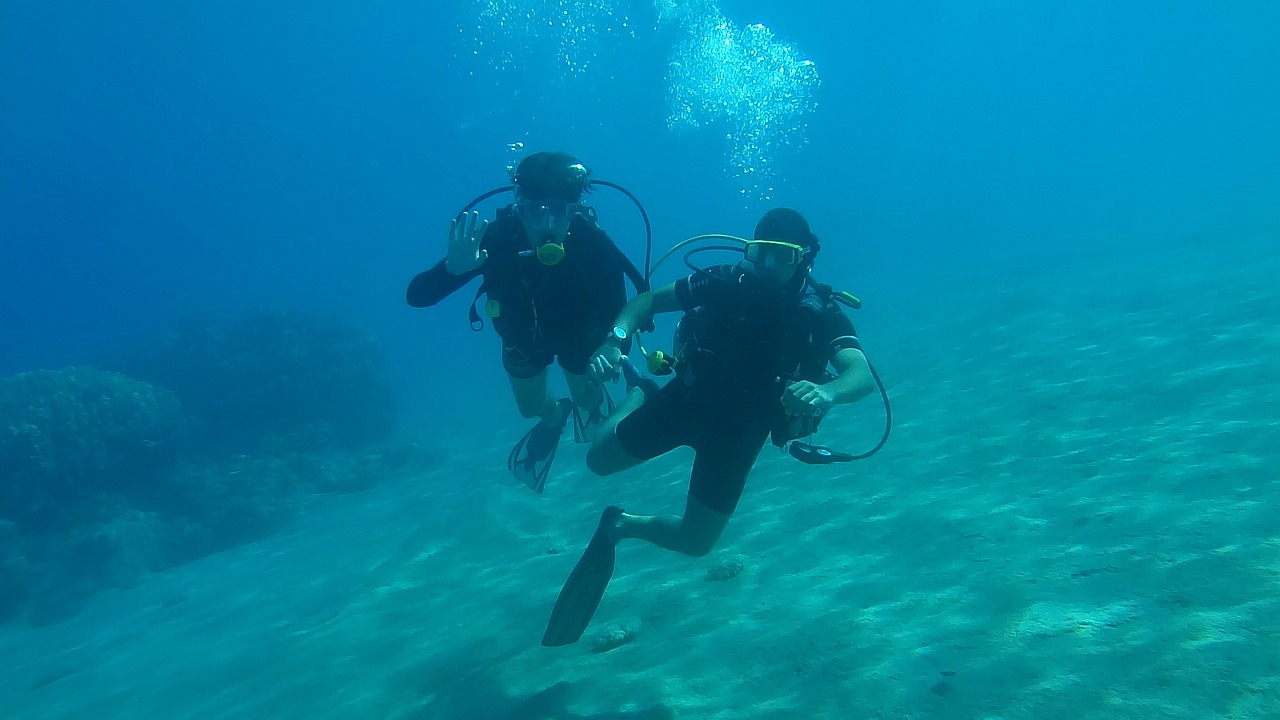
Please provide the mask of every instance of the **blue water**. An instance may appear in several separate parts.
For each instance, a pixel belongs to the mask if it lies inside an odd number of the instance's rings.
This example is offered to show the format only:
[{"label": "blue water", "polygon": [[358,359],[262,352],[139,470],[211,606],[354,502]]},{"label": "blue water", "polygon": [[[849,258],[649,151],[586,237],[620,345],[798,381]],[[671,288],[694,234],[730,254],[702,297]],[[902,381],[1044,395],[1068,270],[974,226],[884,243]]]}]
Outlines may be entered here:
[{"label": "blue water", "polygon": [[[346,3],[225,3],[188,8],[144,1],[123,6],[19,2],[6,4],[0,47],[0,189],[0,308],[4,306],[0,373],[61,366],[190,310],[277,301],[340,314],[376,333],[387,346],[406,394],[424,402],[424,375],[459,366],[454,357],[422,357],[423,337],[444,334],[466,353],[493,355],[492,343],[466,332],[458,307],[411,314],[398,300],[405,281],[440,255],[448,217],[475,193],[502,183],[508,141],[568,149],[639,195],[653,215],[659,246],[707,229],[745,233],[768,201],[739,201],[714,132],[678,136],[666,129],[663,80],[668,50],[644,2],[630,9],[640,35],[567,88],[551,81],[555,68],[503,74],[473,60],[459,29],[476,23],[471,5],[385,4],[365,9]],[[782,183],[776,201],[803,208],[829,242],[825,269],[882,294],[936,271],[955,273],[1069,251],[1099,255],[1128,243],[1233,242],[1275,231],[1280,183],[1280,55],[1268,35],[1280,14],[1271,4],[1078,3],[1051,8],[1004,2],[981,8],[852,3],[784,10],[771,3],[724,3],[723,12],[738,23],[762,22],[817,62],[822,80],[805,147],[777,159]],[[633,238],[637,221],[622,204],[606,225]],[[491,386],[490,367],[473,380]]]},{"label": "blue water", "polygon": [[[799,131],[762,156],[773,175],[764,182],[734,164],[726,138],[750,112],[695,128],[672,127],[668,102],[681,32],[648,2],[256,3],[84,3],[15,1],[0,6],[0,376],[85,365],[164,336],[192,312],[227,318],[263,306],[339,320],[376,340],[396,403],[399,434],[455,447],[496,426],[482,447],[504,444],[519,428],[492,333],[467,330],[468,288],[432,310],[411,310],[402,299],[407,280],[442,257],[449,218],[473,196],[504,183],[513,145],[573,152],[601,178],[624,184],[642,200],[653,222],[656,250],[703,231],[748,234],[763,210],[782,204],[805,212],[825,244],[817,274],[864,297],[868,308],[854,320],[873,336],[950,303],[958,288],[1019,286],[1064,267],[1103,268],[1108,287],[1075,286],[1081,298],[1131,282],[1151,294],[1165,276],[1193,277],[1205,256],[1267,256],[1280,233],[1280,6],[1269,2],[1203,3],[1128,2],[938,4],[707,2],[738,28],[762,22],[781,45],[814,64],[819,78]],[[520,15],[531,10],[609,11],[610,33],[580,32],[570,39],[537,30],[539,20],[495,30],[483,9],[502,6]],[[637,263],[643,254],[642,225],[627,201],[603,191],[594,195],[605,227]],[[908,384],[919,367],[906,357],[890,374]],[[508,59],[492,41],[495,32],[517,52]]]}]

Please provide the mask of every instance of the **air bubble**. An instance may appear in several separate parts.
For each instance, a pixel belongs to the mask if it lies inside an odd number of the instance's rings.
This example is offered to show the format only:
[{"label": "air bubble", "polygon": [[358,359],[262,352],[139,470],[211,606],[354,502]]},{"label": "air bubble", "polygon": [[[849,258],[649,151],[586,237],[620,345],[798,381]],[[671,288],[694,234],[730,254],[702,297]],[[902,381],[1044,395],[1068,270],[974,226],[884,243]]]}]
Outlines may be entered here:
[{"label": "air bubble", "polygon": [[[680,39],[671,52],[667,73],[668,127],[674,131],[729,126],[724,138],[729,154],[730,173],[742,181],[745,193],[760,196],[772,194],[775,162],[783,149],[804,146],[808,115],[816,111],[815,95],[821,83],[814,61],[802,57],[797,48],[776,38],[769,28],[757,22],[740,27],[723,15],[716,0],[653,0],[657,29],[673,30]],[[517,77],[531,70],[551,82],[564,84],[589,71],[601,55],[621,54],[618,37],[637,37],[622,0],[471,0],[478,24],[469,32],[459,27],[463,42],[471,44],[470,55],[499,73],[517,73]]]}]

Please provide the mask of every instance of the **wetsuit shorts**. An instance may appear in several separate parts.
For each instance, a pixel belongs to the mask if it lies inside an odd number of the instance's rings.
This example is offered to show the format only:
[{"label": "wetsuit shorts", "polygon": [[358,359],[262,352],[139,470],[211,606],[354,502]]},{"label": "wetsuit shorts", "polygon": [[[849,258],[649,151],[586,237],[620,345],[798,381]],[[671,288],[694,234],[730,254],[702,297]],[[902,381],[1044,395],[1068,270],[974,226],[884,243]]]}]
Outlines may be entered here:
[{"label": "wetsuit shorts", "polygon": [[[545,342],[512,343],[504,338],[502,344],[502,362],[505,370],[512,378],[524,380],[535,377],[556,361],[567,372],[574,375],[586,375],[590,359],[603,343],[607,328],[596,332],[594,328],[578,334],[575,342],[562,344],[559,348]],[[627,353],[631,347],[629,339],[622,352]]]},{"label": "wetsuit shorts", "polygon": [[689,446],[695,453],[688,493],[717,512],[733,514],[743,491],[746,479],[769,434],[772,418],[757,405],[754,409],[714,397],[674,379],[648,398],[639,408],[618,423],[616,432],[619,443],[628,454],[642,461],[664,454],[679,446]]}]

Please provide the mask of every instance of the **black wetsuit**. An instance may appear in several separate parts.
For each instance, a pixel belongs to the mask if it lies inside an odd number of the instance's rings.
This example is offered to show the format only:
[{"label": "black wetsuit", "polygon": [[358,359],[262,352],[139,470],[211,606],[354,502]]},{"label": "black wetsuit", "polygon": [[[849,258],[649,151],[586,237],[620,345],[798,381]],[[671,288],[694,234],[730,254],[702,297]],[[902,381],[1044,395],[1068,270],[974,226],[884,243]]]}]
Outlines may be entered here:
[{"label": "black wetsuit", "polygon": [[777,445],[794,438],[780,398],[788,384],[797,380],[824,381],[830,359],[843,348],[860,348],[851,321],[831,298],[805,279],[803,287],[784,292],[751,287],[750,278],[735,266],[718,266],[676,282],[676,295],[686,313],[677,334],[677,376],[616,426],[618,441],[631,456],[644,461],[683,445],[695,449],[689,494],[720,513],[732,514],[739,500],[749,471],[771,432]]},{"label": "black wetsuit", "polygon": [[489,255],[480,269],[461,275],[449,274],[443,261],[412,279],[405,298],[414,307],[430,307],[479,276],[483,276],[482,288],[497,311],[491,322],[503,342],[503,365],[510,376],[521,379],[535,377],[558,357],[561,367],[572,374],[584,374],[591,356],[602,342],[626,301],[625,273],[628,266],[626,258],[595,221],[579,214],[573,218],[564,242],[564,260],[548,267],[526,252],[532,250],[524,227],[509,208],[502,208],[486,230],[480,245]]}]

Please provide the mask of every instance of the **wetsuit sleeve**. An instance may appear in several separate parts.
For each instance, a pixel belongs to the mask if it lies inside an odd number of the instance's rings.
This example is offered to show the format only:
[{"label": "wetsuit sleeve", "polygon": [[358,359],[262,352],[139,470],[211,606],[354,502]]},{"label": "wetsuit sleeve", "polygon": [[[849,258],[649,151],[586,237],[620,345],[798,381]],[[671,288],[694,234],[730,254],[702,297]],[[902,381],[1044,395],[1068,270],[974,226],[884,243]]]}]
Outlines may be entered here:
[{"label": "wetsuit sleeve", "polygon": [[675,288],[676,297],[685,312],[707,304],[726,294],[726,289],[730,287],[727,281],[731,279],[730,274],[730,266],[715,266],[704,272],[696,273],[676,281]]},{"label": "wetsuit sleeve", "polygon": [[465,285],[481,273],[479,269],[462,275],[453,275],[445,269],[445,260],[441,260],[434,267],[415,276],[410,283],[406,292],[406,300],[410,306],[420,308],[433,306]]},{"label": "wetsuit sleeve", "polygon": [[850,319],[837,305],[830,303],[825,307],[819,322],[819,336],[825,339],[831,356],[845,349],[856,349],[861,350],[861,345],[856,335],[856,331]]}]

